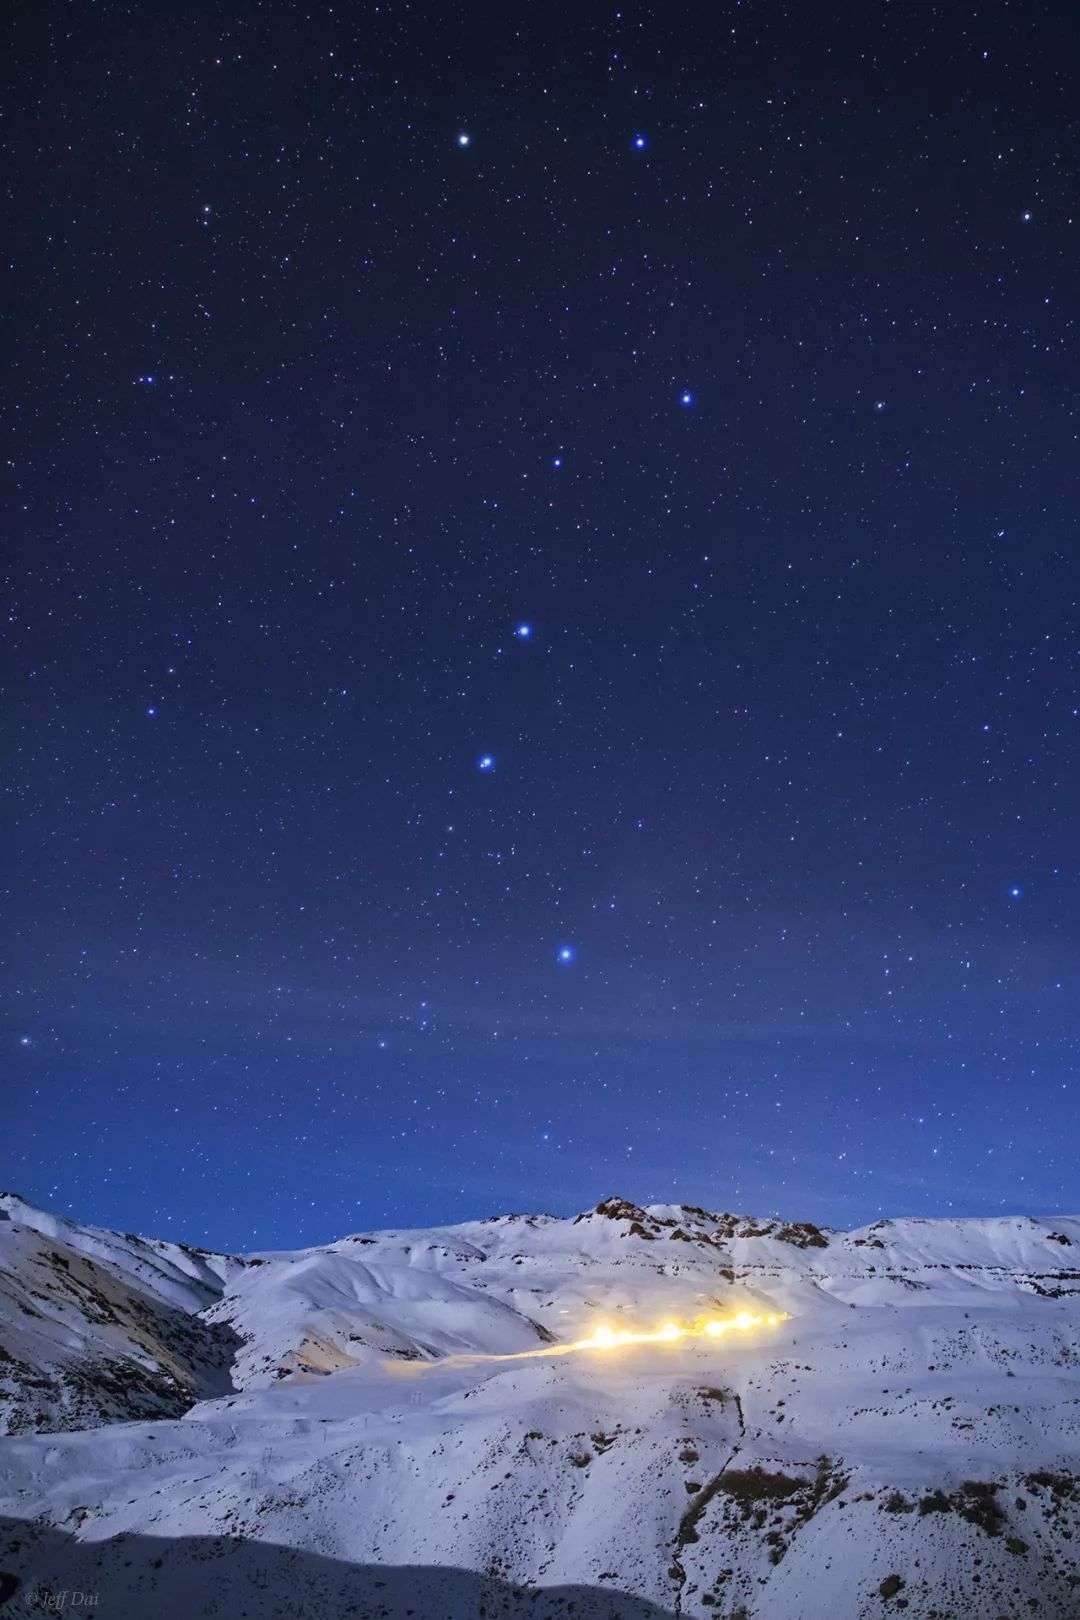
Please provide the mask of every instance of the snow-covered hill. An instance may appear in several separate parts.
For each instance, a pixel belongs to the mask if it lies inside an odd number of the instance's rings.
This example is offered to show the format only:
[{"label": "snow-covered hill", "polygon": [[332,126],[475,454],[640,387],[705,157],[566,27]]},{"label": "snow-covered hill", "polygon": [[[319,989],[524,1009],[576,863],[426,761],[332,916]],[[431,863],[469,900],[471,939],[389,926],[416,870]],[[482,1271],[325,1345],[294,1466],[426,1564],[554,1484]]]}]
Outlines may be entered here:
[{"label": "snow-covered hill", "polygon": [[138,1416],[180,1415],[196,1400],[231,1388],[229,1368],[238,1340],[226,1325],[212,1326],[200,1313],[221,1295],[225,1279],[242,1263],[186,1247],[74,1224],[34,1208],[12,1194],[0,1194],[0,1432],[77,1427]]},{"label": "snow-covered hill", "polygon": [[[743,1616],[743,1620],[848,1620],[905,1611],[910,1620],[1080,1616],[1080,1220],[892,1221],[851,1233],[610,1199],[576,1220],[512,1215],[446,1229],[361,1234],[300,1253],[218,1256],[70,1225],[8,1197],[0,1203],[0,1332],[13,1435],[0,1443],[0,1502],[13,1542],[0,1564],[15,1588],[3,1615],[34,1612],[49,1591],[98,1592],[100,1614],[149,1615],[313,1615]],[[641,1331],[737,1316],[786,1317],[744,1332],[566,1351],[601,1327]],[[145,1420],[58,1433],[118,1416]]]}]

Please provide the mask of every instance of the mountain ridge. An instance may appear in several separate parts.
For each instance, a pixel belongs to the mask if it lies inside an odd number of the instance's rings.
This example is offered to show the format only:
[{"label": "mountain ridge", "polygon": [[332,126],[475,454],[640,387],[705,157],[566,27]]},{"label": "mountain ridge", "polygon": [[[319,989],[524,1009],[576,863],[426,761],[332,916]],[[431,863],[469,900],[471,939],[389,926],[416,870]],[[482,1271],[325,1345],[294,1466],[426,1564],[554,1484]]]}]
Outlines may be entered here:
[{"label": "mountain ridge", "polygon": [[[851,1620],[903,1611],[907,1620],[1075,1619],[1080,1588],[1080,1216],[881,1220],[851,1231],[610,1197],[576,1216],[507,1215],[449,1226],[356,1233],[308,1249],[226,1255],[68,1222],[7,1196],[0,1200],[0,1379],[10,1434],[0,1442],[0,1510],[24,1526],[7,1568],[24,1594],[43,1591],[50,1546],[75,1583],[93,1577],[123,1612],[184,1620],[192,1613],[241,1612],[261,1559],[277,1573],[249,1613],[283,1618],[303,1599],[304,1556],[334,1559],[334,1592],[353,1592],[358,1613],[391,1615],[403,1568],[475,1571],[494,1614],[574,1590],[575,1616],[609,1617],[632,1600],[659,1613],[738,1620]],[[179,1583],[123,1551],[158,1538],[175,1545]],[[249,1549],[228,1574],[229,1548]],[[649,1342],[613,1344],[624,1329]]]}]

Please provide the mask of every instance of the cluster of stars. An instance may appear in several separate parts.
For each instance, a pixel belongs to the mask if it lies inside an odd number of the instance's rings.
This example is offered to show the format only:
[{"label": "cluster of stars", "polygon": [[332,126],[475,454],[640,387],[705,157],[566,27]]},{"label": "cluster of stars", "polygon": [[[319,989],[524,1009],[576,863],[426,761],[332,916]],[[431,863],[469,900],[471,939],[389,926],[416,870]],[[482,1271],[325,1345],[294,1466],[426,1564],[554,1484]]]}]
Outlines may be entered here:
[{"label": "cluster of stars", "polygon": [[458,15],[435,7],[311,10],[284,64],[278,28],[109,29],[96,7],[77,8],[70,30],[18,29],[12,182],[26,220],[10,249],[17,286],[38,289],[18,365],[20,547],[8,579],[12,723],[9,1038],[35,1106],[6,1126],[10,1185],[50,1188],[79,1143],[105,1143],[118,1172],[106,1196],[87,1151],[64,1194],[83,1219],[155,1227],[163,1210],[185,1237],[298,1241],[361,1226],[593,1202],[632,1163],[632,1192],[854,1225],[882,1213],[1015,1207],[1075,1202],[1077,1029],[1070,990],[1080,908],[1075,860],[1076,657],[1074,180],[1080,158],[1067,64],[1074,21],[937,8],[932,45],[913,7],[860,8],[804,26],[795,7],[725,9]]}]

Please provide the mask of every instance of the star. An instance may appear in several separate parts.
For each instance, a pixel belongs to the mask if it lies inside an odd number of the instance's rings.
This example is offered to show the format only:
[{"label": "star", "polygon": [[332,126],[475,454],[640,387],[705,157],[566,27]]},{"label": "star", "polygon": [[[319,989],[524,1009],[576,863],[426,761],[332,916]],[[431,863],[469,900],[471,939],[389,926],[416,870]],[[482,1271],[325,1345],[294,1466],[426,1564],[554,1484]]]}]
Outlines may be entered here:
[{"label": "star", "polygon": [[562,467],[563,463],[563,458],[560,456],[555,456],[552,460],[552,464],[553,468],[558,469]]},{"label": "star", "polygon": [[456,144],[463,149],[469,147],[471,143],[471,135],[465,131],[460,131],[456,137]]},{"label": "star", "polygon": [[647,148],[648,144],[647,137],[639,133],[633,137],[632,145],[635,150],[643,150]]},{"label": "star", "polygon": [[146,710],[147,716],[152,717],[156,716],[157,711],[155,706],[148,706]]},{"label": "star", "polygon": [[564,945],[557,950],[557,958],[560,963],[568,963],[574,960],[575,953],[572,947]]},{"label": "star", "polygon": [[477,763],[477,768],[482,772],[490,772],[494,770],[495,764],[495,758],[489,754],[483,754],[479,759]]},{"label": "star", "polygon": [[690,390],[684,390],[679,397],[679,404],[685,408],[691,407],[694,402],[694,395]]},{"label": "star", "polygon": [[1009,889],[1010,898],[1017,899],[1021,897],[1022,893],[1022,889],[1018,886],[1014,886]]},{"label": "star", "polygon": [[532,628],[530,624],[526,623],[521,623],[516,626],[514,633],[518,639],[528,639],[532,633]]}]

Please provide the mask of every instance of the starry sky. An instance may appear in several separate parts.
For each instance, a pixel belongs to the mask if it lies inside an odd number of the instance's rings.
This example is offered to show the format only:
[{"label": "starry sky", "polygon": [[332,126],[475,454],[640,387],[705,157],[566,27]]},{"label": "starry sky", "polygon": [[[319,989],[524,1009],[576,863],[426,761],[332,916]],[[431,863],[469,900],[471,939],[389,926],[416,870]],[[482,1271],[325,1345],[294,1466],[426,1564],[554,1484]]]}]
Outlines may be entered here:
[{"label": "starry sky", "polygon": [[8,1081],[0,1182],[76,1218],[219,1246],[299,1245],[369,1226],[455,1221],[512,1209],[571,1213],[610,1193],[853,1226],[880,1217],[1077,1209],[1080,932],[1080,391],[1077,260],[1080,156],[1071,7],[1038,3],[471,6],[71,6],[45,0],[17,17],[12,77],[14,347],[9,370],[4,1035]]}]

